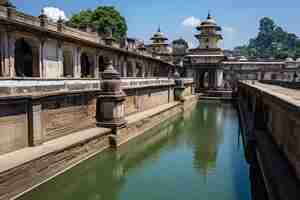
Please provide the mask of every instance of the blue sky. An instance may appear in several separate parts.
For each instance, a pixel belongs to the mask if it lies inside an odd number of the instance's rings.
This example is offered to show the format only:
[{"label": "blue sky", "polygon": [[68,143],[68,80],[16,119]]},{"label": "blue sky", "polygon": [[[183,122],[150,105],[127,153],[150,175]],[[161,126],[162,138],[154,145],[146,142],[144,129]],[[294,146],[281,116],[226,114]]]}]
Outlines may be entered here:
[{"label": "blue sky", "polygon": [[191,25],[196,21],[205,19],[209,10],[218,22],[223,28],[224,41],[222,42],[221,47],[229,49],[247,42],[250,38],[255,36],[257,32],[259,19],[266,16],[273,18],[277,24],[281,25],[285,29],[300,36],[300,0],[250,0],[246,1],[240,0],[184,0],[12,0],[18,9],[33,15],[38,15],[43,7],[48,6],[52,6],[57,7],[65,11],[68,16],[82,9],[94,8],[98,5],[112,5],[116,7],[127,20],[129,30],[127,35],[142,39],[148,42],[151,36],[157,29],[160,24],[162,30],[171,41],[180,37],[184,38],[191,44],[197,44],[193,36],[195,31]]}]

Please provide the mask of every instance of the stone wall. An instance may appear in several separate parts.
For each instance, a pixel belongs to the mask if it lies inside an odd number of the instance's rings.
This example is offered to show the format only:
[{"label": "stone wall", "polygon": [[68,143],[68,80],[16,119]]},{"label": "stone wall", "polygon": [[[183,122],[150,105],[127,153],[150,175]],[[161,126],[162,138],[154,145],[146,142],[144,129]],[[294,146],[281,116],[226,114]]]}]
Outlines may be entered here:
[{"label": "stone wall", "polygon": [[172,87],[164,87],[160,88],[153,88],[135,89],[131,89],[125,90],[126,97],[125,98],[125,114],[128,115],[147,110],[156,107],[160,105],[166,104],[174,101],[174,88]]},{"label": "stone wall", "polygon": [[92,94],[86,93],[88,94],[74,94],[59,96],[50,97],[46,99],[41,102],[42,107],[43,133],[45,141],[53,139],[74,132],[93,127],[95,127],[96,123],[95,119],[96,113],[96,108],[97,94],[92,93]]},{"label": "stone wall", "polygon": [[261,169],[264,175],[265,183],[269,189],[269,195],[278,197],[278,199],[298,199],[295,197],[299,196],[300,164],[300,115],[299,100],[297,100],[298,91],[273,85],[271,86],[268,84],[239,82],[239,104],[241,116],[243,123],[243,127],[247,145],[247,151],[255,150],[254,154],[250,152],[250,163],[253,160],[258,160]]},{"label": "stone wall", "polygon": [[297,113],[297,111],[291,108],[284,106],[284,104],[279,104],[271,100],[271,96],[270,99],[266,99],[263,101],[266,108],[267,106],[266,114],[268,119],[267,124],[267,129],[276,144],[279,148],[286,156],[295,170],[295,171],[300,181],[300,156],[299,158],[300,152],[300,113]]},{"label": "stone wall", "polygon": [[27,100],[0,100],[0,133],[0,155],[6,153],[20,149],[28,146],[28,118],[27,113],[28,115]]},{"label": "stone wall", "polygon": [[4,97],[0,99],[0,126],[1,130],[0,143],[0,154],[2,154],[18,150],[30,146],[34,146],[53,139],[78,131],[96,126],[95,115],[96,117],[96,108],[97,92],[82,92],[80,93],[66,93],[57,95],[41,96]]},{"label": "stone wall", "polygon": [[177,115],[182,112],[181,108],[178,103],[174,103],[169,106],[166,106],[165,108],[152,113],[145,113],[145,115],[140,118],[136,118],[136,119],[130,117],[126,118],[129,120],[127,127],[121,129],[119,133],[117,134],[116,139],[117,146],[122,145],[122,144],[127,142],[132,139],[141,135],[147,131],[162,123],[167,120]]},{"label": "stone wall", "polygon": [[175,83],[173,79],[163,78],[146,78],[142,79],[129,78],[121,80],[121,86],[124,91],[126,96],[125,99],[125,115],[130,115],[138,112],[142,112],[149,109],[165,104],[170,103],[174,101],[174,89]]}]

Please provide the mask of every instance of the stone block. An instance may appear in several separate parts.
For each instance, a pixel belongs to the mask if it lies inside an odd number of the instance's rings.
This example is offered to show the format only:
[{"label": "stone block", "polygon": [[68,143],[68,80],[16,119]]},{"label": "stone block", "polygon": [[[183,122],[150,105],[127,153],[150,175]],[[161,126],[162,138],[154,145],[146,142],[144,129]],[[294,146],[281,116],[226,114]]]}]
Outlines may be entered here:
[{"label": "stone block", "polygon": [[27,102],[13,102],[13,101],[9,104],[0,104],[0,154],[2,154],[21,149],[28,146],[28,129],[27,106]]}]

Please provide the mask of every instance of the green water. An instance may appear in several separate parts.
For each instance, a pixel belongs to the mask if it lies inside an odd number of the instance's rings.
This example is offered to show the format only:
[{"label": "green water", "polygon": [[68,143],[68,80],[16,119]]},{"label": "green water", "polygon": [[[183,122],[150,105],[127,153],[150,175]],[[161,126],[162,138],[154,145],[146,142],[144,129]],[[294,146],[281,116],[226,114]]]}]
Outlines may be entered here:
[{"label": "green water", "polygon": [[87,161],[20,198],[26,200],[164,200],[168,199],[177,200],[250,200],[250,184],[247,165],[244,159],[242,143],[238,136],[238,119],[236,110],[229,104],[201,102],[195,110],[180,117],[173,122],[163,124],[159,130],[154,130],[122,147],[119,151],[107,151]]}]

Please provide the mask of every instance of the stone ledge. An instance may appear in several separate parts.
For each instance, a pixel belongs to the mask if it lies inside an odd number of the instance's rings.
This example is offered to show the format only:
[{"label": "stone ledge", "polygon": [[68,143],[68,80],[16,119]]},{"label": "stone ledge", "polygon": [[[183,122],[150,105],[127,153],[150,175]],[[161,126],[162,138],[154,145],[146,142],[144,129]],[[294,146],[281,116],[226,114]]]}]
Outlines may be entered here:
[{"label": "stone ledge", "polygon": [[77,144],[84,143],[87,141],[102,135],[106,135],[110,133],[110,129],[100,128],[93,128],[87,130],[81,131],[47,142],[40,146],[32,147],[25,148],[20,150],[0,156],[0,174],[4,172],[32,161],[52,153],[61,151]]},{"label": "stone ledge", "polygon": [[68,80],[57,80],[53,79],[53,80],[32,79],[13,80],[15,79],[9,80],[0,80],[0,96],[1,98],[18,96],[19,97],[34,96],[32,97],[39,96],[44,96],[63,93],[78,92],[85,92],[100,91],[101,87],[101,81],[93,79],[89,80],[82,80],[78,79]]},{"label": "stone ledge", "polygon": [[124,89],[133,89],[149,87],[155,87],[170,86],[175,85],[175,81],[174,79],[162,78],[130,78],[128,79],[122,79],[121,82],[121,87]]}]

